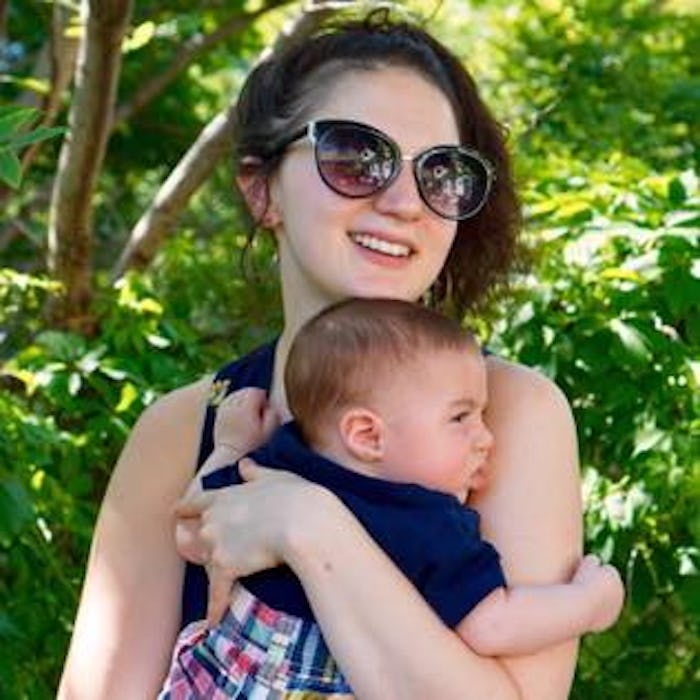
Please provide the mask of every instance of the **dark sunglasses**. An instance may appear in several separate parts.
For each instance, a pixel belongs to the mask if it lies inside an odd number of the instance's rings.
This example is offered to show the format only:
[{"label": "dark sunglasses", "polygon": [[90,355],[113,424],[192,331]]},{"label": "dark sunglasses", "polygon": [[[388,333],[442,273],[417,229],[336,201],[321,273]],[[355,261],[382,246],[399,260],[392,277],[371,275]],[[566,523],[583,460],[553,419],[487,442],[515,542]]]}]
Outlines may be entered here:
[{"label": "dark sunglasses", "polygon": [[336,193],[349,198],[363,198],[377,193],[390,185],[400,173],[403,161],[411,161],[418,190],[423,201],[438,216],[452,220],[464,220],[477,214],[486,203],[495,175],[494,167],[478,151],[457,145],[437,145],[414,156],[403,156],[398,146],[387,134],[368,125],[348,120],[323,120],[310,122],[283,142],[280,151],[301,138],[308,137],[313,146],[318,171],[325,184]]}]

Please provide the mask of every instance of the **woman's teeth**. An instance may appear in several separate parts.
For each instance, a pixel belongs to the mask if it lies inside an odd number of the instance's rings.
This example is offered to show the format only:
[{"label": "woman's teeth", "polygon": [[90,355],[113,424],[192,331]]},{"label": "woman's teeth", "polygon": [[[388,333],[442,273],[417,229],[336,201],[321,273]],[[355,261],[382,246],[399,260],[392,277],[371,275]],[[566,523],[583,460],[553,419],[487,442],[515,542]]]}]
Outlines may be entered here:
[{"label": "woman's teeth", "polygon": [[410,255],[411,251],[409,247],[401,244],[388,242],[367,234],[359,234],[351,233],[352,240],[363,247],[395,257],[406,257]]}]

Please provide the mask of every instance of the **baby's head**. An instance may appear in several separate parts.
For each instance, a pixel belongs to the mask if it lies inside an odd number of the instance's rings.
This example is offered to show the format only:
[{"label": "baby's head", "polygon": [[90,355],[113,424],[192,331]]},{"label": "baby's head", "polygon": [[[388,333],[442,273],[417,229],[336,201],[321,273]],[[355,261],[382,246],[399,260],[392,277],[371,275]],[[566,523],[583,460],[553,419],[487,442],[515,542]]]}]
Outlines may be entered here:
[{"label": "baby's head", "polygon": [[324,425],[335,420],[340,412],[354,404],[364,404],[375,394],[386,390],[388,383],[394,381],[406,365],[438,350],[453,350],[476,353],[478,348],[473,336],[453,321],[425,307],[409,302],[390,299],[349,299],[328,307],[305,324],[294,339],[287,361],[284,380],[288,405],[306,440],[314,446],[321,440]]}]

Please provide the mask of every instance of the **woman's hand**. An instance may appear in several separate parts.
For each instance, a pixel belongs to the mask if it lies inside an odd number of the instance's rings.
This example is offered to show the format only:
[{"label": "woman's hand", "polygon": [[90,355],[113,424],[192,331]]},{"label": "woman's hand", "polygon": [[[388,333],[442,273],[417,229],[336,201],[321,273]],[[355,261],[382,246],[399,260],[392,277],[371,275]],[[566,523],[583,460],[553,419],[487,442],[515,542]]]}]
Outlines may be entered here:
[{"label": "woman's hand", "polygon": [[329,494],[324,489],[288,472],[264,468],[249,459],[243,459],[239,464],[241,476],[246,483],[222,489],[187,493],[175,508],[178,525],[184,527],[192,538],[193,560],[204,565],[209,576],[209,593],[207,619],[209,625],[215,625],[221,618],[229,605],[231,586],[235,579],[281,565],[287,559],[289,546],[293,539],[293,530],[313,527],[308,518],[318,511],[318,506]]},{"label": "woman's hand", "polygon": [[[227,396],[217,408],[214,430],[214,448],[189,485],[182,501],[186,503],[197,502],[196,497],[202,493],[202,477],[226,465],[234,463],[266,441],[279,423],[278,414],[268,405],[265,390],[249,387],[234,392]],[[181,557],[196,564],[205,564],[208,559],[207,545],[199,538],[200,526],[199,518],[179,518],[175,527],[175,536],[176,548]]]}]

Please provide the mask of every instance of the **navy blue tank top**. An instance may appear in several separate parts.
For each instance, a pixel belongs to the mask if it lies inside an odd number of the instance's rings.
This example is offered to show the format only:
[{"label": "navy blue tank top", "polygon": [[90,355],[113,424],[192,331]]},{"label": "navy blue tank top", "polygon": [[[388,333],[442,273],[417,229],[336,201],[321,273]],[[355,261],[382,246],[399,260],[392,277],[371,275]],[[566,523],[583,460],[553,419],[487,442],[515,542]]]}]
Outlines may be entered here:
[{"label": "navy blue tank top", "polygon": [[[245,387],[256,387],[269,391],[272,380],[276,342],[272,342],[227,365],[218,371],[213,381],[204,420],[197,463],[198,471],[213,449],[213,431],[217,407],[229,393]],[[182,627],[193,621],[203,619],[206,615],[208,596],[208,581],[204,567],[187,562],[182,595]]]}]

